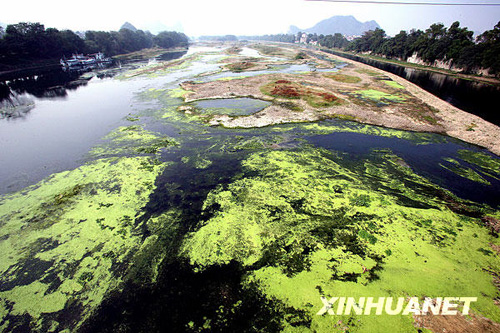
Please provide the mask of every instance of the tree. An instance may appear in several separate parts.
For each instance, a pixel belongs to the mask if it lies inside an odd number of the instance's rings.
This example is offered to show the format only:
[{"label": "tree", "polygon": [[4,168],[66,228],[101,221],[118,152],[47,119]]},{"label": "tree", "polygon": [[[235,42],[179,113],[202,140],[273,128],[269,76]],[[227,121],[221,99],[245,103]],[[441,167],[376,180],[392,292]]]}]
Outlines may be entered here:
[{"label": "tree", "polygon": [[31,58],[43,55],[43,34],[45,33],[45,29],[43,25],[39,23],[30,23],[23,22],[7,26],[4,38],[8,46],[8,51],[13,57],[19,56],[25,58]]},{"label": "tree", "polygon": [[368,52],[370,51],[374,53],[382,53],[383,49],[382,47],[385,41],[386,35],[384,29],[377,28],[374,30],[366,31],[362,37],[356,39],[349,45],[348,49],[357,52]]},{"label": "tree", "polygon": [[345,48],[349,43],[347,39],[341,34],[339,33],[335,33],[333,36],[332,41],[333,39],[333,47],[336,48]]},{"label": "tree", "polygon": [[85,41],[72,31],[70,30],[64,30],[59,33],[60,35],[60,44],[61,50],[64,55],[69,55],[76,52],[82,52],[86,51],[86,45]]},{"label": "tree", "polygon": [[[187,47],[189,39],[185,34],[172,31],[164,31],[161,32],[153,38],[155,44],[161,47],[168,48],[181,46],[182,47]],[[232,40],[232,35],[225,36],[228,40]]]},{"label": "tree", "polygon": [[484,68],[488,68],[490,73],[499,76],[500,72],[500,22],[498,22],[492,30],[486,31],[477,38],[478,46],[478,64]]}]

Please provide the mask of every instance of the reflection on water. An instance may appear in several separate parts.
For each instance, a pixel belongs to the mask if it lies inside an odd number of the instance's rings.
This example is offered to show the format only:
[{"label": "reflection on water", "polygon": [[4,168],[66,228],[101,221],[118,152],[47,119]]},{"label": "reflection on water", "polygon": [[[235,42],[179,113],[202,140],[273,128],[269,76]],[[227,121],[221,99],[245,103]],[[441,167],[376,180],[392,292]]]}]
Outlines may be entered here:
[{"label": "reflection on water", "polygon": [[4,99],[8,99],[9,96],[16,94],[18,95],[26,93],[39,98],[44,98],[63,97],[67,95],[67,90],[75,90],[80,86],[87,84],[87,79],[79,79],[80,74],[75,72],[64,72],[61,70],[48,73],[27,76],[1,82],[0,83],[0,100]]},{"label": "reflection on water", "polygon": [[[48,71],[28,73],[16,78],[0,81],[0,102],[4,100],[8,100],[17,95],[28,94],[38,98],[62,98],[66,97],[69,91],[75,90],[83,86],[87,85],[88,81],[94,77],[101,79],[112,77],[119,72],[115,66],[113,68],[88,72],[80,71],[64,71],[59,68]],[[187,51],[177,51],[173,52],[166,52],[150,60],[159,61],[167,61],[180,58],[188,53]],[[121,67],[123,63],[119,62],[117,66]]]},{"label": "reflection on water", "polygon": [[[172,73],[168,78],[162,77],[154,79],[143,77],[122,81],[113,79],[114,74],[118,73],[119,69],[109,69],[103,72],[90,72],[83,75],[59,71],[46,75],[32,76],[4,82],[1,86],[8,94],[1,104],[4,113],[0,119],[0,183],[0,193],[14,192],[35,183],[53,173],[78,167],[89,150],[100,142],[101,138],[120,125],[129,125],[124,118],[129,114],[151,106],[146,103],[135,103],[136,93],[150,87],[161,87],[168,84],[174,89],[178,80],[198,74],[198,69],[194,68],[189,71]],[[179,52],[174,55],[179,56],[186,52]],[[126,70],[128,66],[123,66],[122,70]]]},{"label": "reflection on water", "polygon": [[94,145],[113,128],[117,126],[120,119],[133,111],[130,104],[134,90],[141,86],[134,82],[126,83],[110,79],[94,81],[76,93],[68,94],[65,99],[35,99],[35,104],[28,117],[15,119],[10,121],[0,120],[0,159],[2,163],[0,170],[0,193],[17,190],[42,179],[52,173],[73,168],[79,165],[78,160]]}]

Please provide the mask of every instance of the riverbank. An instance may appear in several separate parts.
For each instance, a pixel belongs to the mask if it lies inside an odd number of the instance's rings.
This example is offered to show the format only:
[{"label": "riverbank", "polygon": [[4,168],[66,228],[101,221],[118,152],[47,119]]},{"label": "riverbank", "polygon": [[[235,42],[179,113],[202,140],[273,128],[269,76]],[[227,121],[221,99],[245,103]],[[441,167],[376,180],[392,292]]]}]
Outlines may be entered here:
[{"label": "riverbank", "polygon": [[[205,119],[211,125],[220,125],[230,128],[243,127],[241,128],[260,127],[281,123],[315,121],[330,118],[350,119],[363,123],[397,129],[445,134],[485,148],[500,156],[500,128],[476,116],[461,110],[440,99],[401,77],[358,62],[320,51],[313,51],[314,58],[307,59],[316,63],[316,69],[301,73],[291,74],[275,73],[206,82],[185,82],[180,86],[186,90],[185,102],[191,102],[203,99],[212,99],[248,97],[271,101],[272,105],[254,114],[246,116],[213,115]],[[305,61],[291,58],[280,63],[297,64]],[[348,65],[337,71],[334,64],[347,63]],[[296,54],[301,49],[290,47]],[[330,68],[331,72],[323,71]],[[225,58],[225,63],[231,61]],[[188,112],[197,112],[192,109]],[[235,58],[233,62],[239,61]]]},{"label": "riverbank", "polygon": [[[12,80],[23,77],[50,73],[54,71],[61,71],[61,66],[59,62],[60,58],[54,58],[52,59],[47,59],[29,62],[24,65],[20,65],[9,67],[5,67],[0,70],[0,81]],[[146,61],[150,59],[162,56],[166,54],[173,54],[187,52],[189,48],[181,47],[168,48],[154,47],[128,53],[116,55],[111,57],[114,60],[126,62]],[[173,58],[178,56],[172,56]]]},{"label": "riverbank", "polygon": [[497,86],[500,86],[500,79],[493,76],[484,76],[472,74],[466,74],[456,71],[430,66],[423,65],[394,59],[389,59],[379,56],[355,53],[351,52],[342,51],[338,49],[323,49],[322,47],[321,51],[334,52],[339,54],[337,55],[356,56],[362,58],[373,60],[385,63],[398,65],[407,68],[412,68],[425,71],[442,74],[462,79],[489,84]]},{"label": "riverbank", "polygon": [[160,56],[167,53],[183,52],[187,52],[189,48],[181,47],[168,48],[155,47],[144,49],[129,53],[121,54],[113,56],[112,59],[116,60],[125,61],[135,61],[146,60]]},{"label": "riverbank", "polygon": [[39,63],[35,62],[23,67],[14,68],[6,69],[0,72],[0,81],[4,81],[11,80],[26,76],[43,74],[51,72],[56,70],[60,70],[61,66],[59,63],[59,59],[53,59],[49,61],[43,61]]}]

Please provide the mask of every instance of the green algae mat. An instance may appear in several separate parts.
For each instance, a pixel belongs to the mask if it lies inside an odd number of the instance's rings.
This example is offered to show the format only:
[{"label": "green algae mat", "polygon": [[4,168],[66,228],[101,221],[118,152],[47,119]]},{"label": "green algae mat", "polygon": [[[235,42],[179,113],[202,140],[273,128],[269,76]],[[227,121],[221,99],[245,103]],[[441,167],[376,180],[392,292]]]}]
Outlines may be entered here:
[{"label": "green algae mat", "polygon": [[[175,83],[138,91],[136,103],[155,103],[125,118],[126,125],[117,127],[89,152],[88,161],[77,168],[55,174],[23,190],[0,197],[0,332],[427,332],[453,331],[458,327],[499,332],[500,309],[498,305],[500,278],[500,159],[485,151],[440,135],[392,130],[339,119],[312,123],[278,125],[259,129],[228,129],[207,126],[195,113],[181,112],[183,91]],[[238,114],[262,106],[249,99],[245,105],[223,105],[225,114]],[[404,101],[367,90],[357,92],[367,98],[400,103]],[[221,105],[197,105],[208,113]],[[146,67],[132,76],[150,75]],[[352,78],[337,76],[333,80],[347,80]]]}]

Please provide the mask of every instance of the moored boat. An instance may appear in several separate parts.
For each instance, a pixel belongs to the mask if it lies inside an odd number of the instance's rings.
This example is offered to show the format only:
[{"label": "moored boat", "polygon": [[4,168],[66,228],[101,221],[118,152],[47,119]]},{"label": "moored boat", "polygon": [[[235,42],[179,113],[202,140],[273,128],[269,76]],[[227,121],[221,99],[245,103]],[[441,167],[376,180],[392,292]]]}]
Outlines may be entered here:
[{"label": "moored boat", "polygon": [[92,54],[87,55],[79,54],[73,54],[71,58],[64,57],[60,59],[60,63],[64,71],[65,70],[85,70],[92,69],[98,67],[103,67],[112,63],[112,58],[106,57],[103,53],[100,52]]}]

